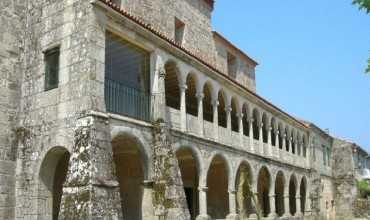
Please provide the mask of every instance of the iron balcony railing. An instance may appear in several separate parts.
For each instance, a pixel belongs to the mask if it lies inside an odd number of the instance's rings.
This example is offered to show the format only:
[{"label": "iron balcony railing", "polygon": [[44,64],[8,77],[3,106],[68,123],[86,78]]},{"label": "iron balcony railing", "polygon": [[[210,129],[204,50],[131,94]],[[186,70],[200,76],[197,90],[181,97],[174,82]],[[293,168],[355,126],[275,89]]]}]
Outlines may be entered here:
[{"label": "iron balcony railing", "polygon": [[147,93],[135,88],[132,88],[116,81],[108,79],[105,79],[105,99],[107,111],[113,113],[127,116],[135,118],[140,120],[149,121],[150,119],[150,95]]}]

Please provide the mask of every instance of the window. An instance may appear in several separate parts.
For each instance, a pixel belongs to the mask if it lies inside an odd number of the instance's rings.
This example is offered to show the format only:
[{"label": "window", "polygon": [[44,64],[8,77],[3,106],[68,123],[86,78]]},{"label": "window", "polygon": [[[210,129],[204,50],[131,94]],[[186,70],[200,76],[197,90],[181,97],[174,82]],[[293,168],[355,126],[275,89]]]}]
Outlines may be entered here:
[{"label": "window", "polygon": [[228,74],[232,77],[236,77],[237,66],[236,63],[236,57],[230,53],[227,53],[227,68]]},{"label": "window", "polygon": [[54,48],[45,52],[44,56],[45,64],[45,91],[47,91],[58,87],[59,63],[59,57],[60,53],[59,50],[59,46],[58,48]]},{"label": "window", "polygon": [[177,18],[175,18],[175,41],[176,43],[181,45],[183,43],[183,39],[185,27],[185,25],[182,21]]}]

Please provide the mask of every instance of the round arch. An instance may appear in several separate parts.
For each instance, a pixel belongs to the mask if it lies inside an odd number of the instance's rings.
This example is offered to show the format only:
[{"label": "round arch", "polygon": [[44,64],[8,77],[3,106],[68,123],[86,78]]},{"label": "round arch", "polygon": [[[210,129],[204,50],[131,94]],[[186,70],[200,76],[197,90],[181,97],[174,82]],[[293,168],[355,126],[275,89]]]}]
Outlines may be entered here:
[{"label": "round arch", "polygon": [[248,104],[246,103],[244,103],[242,107],[243,119],[243,132],[245,136],[249,136],[249,128],[250,130],[249,122],[250,124],[249,119],[251,118],[250,113],[251,115],[250,111],[250,108]]},{"label": "round arch", "polygon": [[295,174],[293,174],[290,176],[289,185],[289,207],[290,213],[293,217],[296,213],[297,209],[296,204],[297,186],[298,183]]},{"label": "round arch", "polygon": [[167,106],[175,109],[180,110],[180,88],[179,88],[181,76],[179,75],[181,74],[177,65],[177,63],[171,60],[168,60],[165,64],[164,68],[166,73],[165,76],[165,90],[166,104]]},{"label": "round arch", "polygon": [[284,191],[286,182],[284,174],[282,171],[278,171],[275,178],[275,202],[276,212],[279,217],[283,216],[285,214],[284,203]]},{"label": "round arch", "polygon": [[252,125],[253,131],[253,138],[257,140],[259,140],[260,137],[258,136],[260,135],[259,132],[259,128],[261,123],[260,114],[259,110],[256,108],[254,108],[253,111],[253,127]]},{"label": "round arch", "polygon": [[262,134],[263,142],[266,143],[268,142],[268,134],[270,125],[269,123],[267,114],[264,112],[262,115]]},{"label": "round arch", "polygon": [[300,188],[300,199],[301,211],[303,214],[304,216],[306,208],[307,192],[307,179],[304,175],[301,179]]},{"label": "round arch", "polygon": [[232,131],[237,132],[239,131],[239,122],[238,115],[240,112],[239,107],[239,103],[236,97],[232,97],[231,102],[231,125]]},{"label": "round arch", "polygon": [[237,213],[239,214],[239,218],[244,219],[248,218],[248,216],[254,212],[253,202],[252,198],[253,190],[252,185],[253,187],[253,171],[251,166],[247,161],[243,160],[241,161],[240,161],[237,167],[238,167],[235,174],[235,184],[237,203]]},{"label": "round arch", "polygon": [[259,171],[257,183],[257,185],[258,199],[263,216],[266,217],[269,215],[270,211],[270,204],[269,199],[271,182],[271,178],[270,173],[267,167],[263,165]]},{"label": "round arch", "polygon": [[218,93],[218,125],[225,128],[227,127],[227,115],[226,115],[227,99],[226,94],[224,90],[220,90]]},{"label": "round arch", "polygon": [[186,80],[186,87],[187,85],[186,94],[186,113],[197,117],[198,115],[198,105],[197,92],[198,94],[197,87],[198,81],[197,76],[193,73],[191,72],[187,75]]},{"label": "round arch", "polygon": [[206,81],[203,87],[203,96],[204,94],[203,103],[203,119],[210,122],[213,122],[213,117],[214,119],[213,113],[214,115],[213,108],[213,102],[214,98],[213,96],[214,92],[214,88],[211,82],[210,81]]}]

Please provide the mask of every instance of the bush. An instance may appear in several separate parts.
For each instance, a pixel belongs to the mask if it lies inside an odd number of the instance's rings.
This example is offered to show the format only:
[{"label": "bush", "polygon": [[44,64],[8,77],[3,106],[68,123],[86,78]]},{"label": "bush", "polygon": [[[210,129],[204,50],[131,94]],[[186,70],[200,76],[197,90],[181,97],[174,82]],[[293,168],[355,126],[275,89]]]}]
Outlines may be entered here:
[{"label": "bush", "polygon": [[370,197],[370,187],[369,183],[365,180],[360,180],[362,181],[358,181],[357,184],[358,191],[361,198],[366,198]]}]

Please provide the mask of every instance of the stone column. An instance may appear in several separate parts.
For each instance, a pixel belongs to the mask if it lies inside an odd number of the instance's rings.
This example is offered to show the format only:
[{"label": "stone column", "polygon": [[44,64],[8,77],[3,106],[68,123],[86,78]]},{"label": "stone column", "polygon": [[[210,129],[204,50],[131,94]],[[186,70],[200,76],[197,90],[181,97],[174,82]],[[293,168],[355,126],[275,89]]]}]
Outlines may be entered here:
[{"label": "stone column", "polygon": [[204,129],[203,122],[204,124],[203,120],[204,122],[203,115],[203,101],[204,95],[203,93],[199,93],[197,94],[198,106],[198,115],[199,129],[199,133],[200,131],[199,135],[202,136],[204,135]]},{"label": "stone column", "polygon": [[231,113],[232,109],[229,105],[228,107],[225,107],[226,116],[227,124],[227,128],[231,133],[232,128],[231,127],[232,122],[231,121]]},{"label": "stone column", "polygon": [[180,88],[180,116],[181,122],[180,120],[181,126],[181,131],[184,132],[186,131],[187,124],[186,117],[186,93],[187,85],[185,84],[179,86]]},{"label": "stone column", "polygon": [[253,127],[253,123],[254,119],[252,118],[250,118],[249,121],[249,132],[250,148],[251,152],[254,152],[255,151],[254,146],[254,138]]},{"label": "stone column", "polygon": [[263,129],[262,131],[263,127],[263,123],[260,123],[259,126],[259,142],[261,147],[263,143]]},{"label": "stone column", "polygon": [[[158,121],[156,120],[161,119],[166,120],[166,114],[165,116],[166,108],[165,87],[165,77],[166,73],[162,63],[157,61],[159,65],[155,71],[156,85],[157,86],[153,86],[153,90],[152,92],[153,96],[152,105],[153,112],[152,113],[152,120],[154,121]],[[159,59],[157,54],[157,60]]]},{"label": "stone column", "polygon": [[268,217],[273,218],[277,216],[276,212],[275,201],[275,195],[276,194],[272,193],[269,195],[270,209],[270,215],[269,213]]},{"label": "stone column", "polygon": [[230,212],[226,219],[229,220],[238,220],[239,218],[239,217],[236,210],[236,191],[234,190],[229,190],[229,212]]},{"label": "stone column", "polygon": [[198,189],[199,193],[199,214],[196,219],[197,220],[211,220],[210,216],[207,213],[207,192],[208,188],[203,186],[202,188],[201,185]]},{"label": "stone column", "polygon": [[244,143],[243,139],[244,141],[243,135],[244,137],[243,119],[243,113],[239,113],[237,114],[238,120],[238,124],[240,139],[240,146],[243,147],[244,147]]},{"label": "stone column", "polygon": [[152,195],[153,195],[153,181],[149,180],[147,180],[143,182],[143,186],[142,211],[143,220],[151,220],[151,219],[155,218],[154,211]]},{"label": "stone column", "polygon": [[296,199],[296,210],[297,208],[295,216],[298,217],[302,216],[301,204],[300,200],[301,198],[299,192],[299,190],[297,190]]},{"label": "stone column", "polygon": [[287,217],[291,217],[290,211],[289,196],[289,188],[285,188],[284,199],[284,215],[282,216]]},{"label": "stone column", "polygon": [[292,146],[292,137],[289,137],[288,142],[289,140],[289,152],[292,153],[293,153]]},{"label": "stone column", "polygon": [[274,154],[277,158],[278,157],[280,156],[279,149],[280,142],[279,137],[280,133],[279,135],[279,130],[276,130],[275,135],[275,152],[276,152],[278,153]]},{"label": "stone column", "polygon": [[219,136],[218,133],[218,107],[219,103],[218,100],[214,100],[216,101],[213,101],[212,106],[213,104],[213,117],[214,133],[214,138],[217,142]]},{"label": "stone column", "polygon": [[284,151],[286,151],[286,135],[284,132],[282,139],[282,143],[283,141],[282,146],[283,146],[282,149]]},{"label": "stone column", "polygon": [[272,155],[272,142],[271,137],[272,139],[271,130],[272,132],[272,127],[269,126],[267,133],[268,131],[268,144],[267,142],[268,146],[268,156],[271,157]]}]

